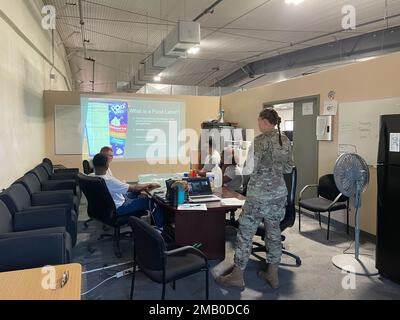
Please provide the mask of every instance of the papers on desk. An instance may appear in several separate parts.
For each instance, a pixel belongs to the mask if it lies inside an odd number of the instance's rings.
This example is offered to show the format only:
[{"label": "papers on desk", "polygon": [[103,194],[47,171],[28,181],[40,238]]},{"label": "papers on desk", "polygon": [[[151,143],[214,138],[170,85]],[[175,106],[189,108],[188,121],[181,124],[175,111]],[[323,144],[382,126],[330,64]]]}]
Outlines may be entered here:
[{"label": "papers on desk", "polygon": [[245,200],[241,200],[236,198],[224,198],[222,199],[221,200],[221,205],[224,206],[243,206],[245,202]]},{"label": "papers on desk", "polygon": [[206,204],[181,204],[183,205],[179,205],[177,209],[179,210],[186,211],[207,211],[207,207]]}]

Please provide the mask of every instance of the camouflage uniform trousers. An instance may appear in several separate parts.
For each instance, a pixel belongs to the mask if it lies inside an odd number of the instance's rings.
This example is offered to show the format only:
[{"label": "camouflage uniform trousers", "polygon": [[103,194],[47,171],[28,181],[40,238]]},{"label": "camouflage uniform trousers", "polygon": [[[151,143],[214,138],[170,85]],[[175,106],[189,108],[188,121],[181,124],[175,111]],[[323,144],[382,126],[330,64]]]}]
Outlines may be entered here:
[{"label": "camouflage uniform trousers", "polygon": [[280,263],[282,252],[281,234],[280,223],[284,218],[285,214],[286,198],[287,197],[259,203],[254,201],[246,201],[243,207],[241,215],[239,219],[239,225],[234,260],[235,265],[243,270],[245,269],[251,254],[252,246],[252,240],[260,223],[261,223],[264,218],[264,223],[266,232],[265,237],[265,245],[267,253],[266,263],[271,264]]}]

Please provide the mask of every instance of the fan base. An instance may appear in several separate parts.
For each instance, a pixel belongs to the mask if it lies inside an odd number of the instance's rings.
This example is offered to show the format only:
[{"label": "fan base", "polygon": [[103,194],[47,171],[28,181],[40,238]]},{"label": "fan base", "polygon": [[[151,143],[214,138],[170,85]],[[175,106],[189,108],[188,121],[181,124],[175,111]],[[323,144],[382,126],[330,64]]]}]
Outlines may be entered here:
[{"label": "fan base", "polygon": [[372,276],[378,275],[379,271],[375,267],[375,261],[368,257],[359,254],[359,259],[357,260],[354,255],[346,254],[342,254],[332,257],[332,263],[338,268],[347,272],[353,273],[357,275]]}]

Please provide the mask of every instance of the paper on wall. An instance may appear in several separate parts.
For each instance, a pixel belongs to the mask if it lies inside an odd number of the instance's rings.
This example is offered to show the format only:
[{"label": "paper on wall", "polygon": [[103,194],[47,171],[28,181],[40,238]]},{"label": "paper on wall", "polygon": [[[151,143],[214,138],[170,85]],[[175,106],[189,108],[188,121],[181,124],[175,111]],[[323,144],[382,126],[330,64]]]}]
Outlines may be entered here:
[{"label": "paper on wall", "polygon": [[334,100],[324,101],[324,106],[323,115],[333,115],[333,116],[337,115],[338,103],[338,102]]},{"label": "paper on wall", "polygon": [[313,115],[314,113],[314,106],[313,102],[306,102],[308,103],[303,103],[302,106],[302,115],[304,116]]},{"label": "paper on wall", "polygon": [[389,152],[400,152],[400,133],[390,133],[390,147]]}]

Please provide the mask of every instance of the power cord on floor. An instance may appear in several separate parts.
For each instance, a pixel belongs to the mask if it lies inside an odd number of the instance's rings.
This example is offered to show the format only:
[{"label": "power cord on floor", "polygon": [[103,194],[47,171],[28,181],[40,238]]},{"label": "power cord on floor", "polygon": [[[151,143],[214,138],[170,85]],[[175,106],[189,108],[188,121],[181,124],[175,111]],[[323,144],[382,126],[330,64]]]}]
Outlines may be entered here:
[{"label": "power cord on floor", "polygon": [[118,279],[122,277],[126,276],[132,273],[133,271],[133,267],[122,271],[120,271],[113,275],[102,281],[98,284],[92,288],[81,294],[81,296],[85,296],[99,287],[112,279]]},{"label": "power cord on floor", "polygon": [[[354,252],[348,252],[352,247],[355,241],[353,239],[350,243],[350,244],[347,248],[343,250],[343,254],[350,254],[354,255],[356,253]],[[361,253],[360,251],[360,255],[367,256],[375,257],[374,256],[373,254]]]},{"label": "power cord on floor", "polygon": [[132,262],[134,261],[128,261],[130,262],[121,263],[108,266],[100,267],[102,268],[97,268],[95,269],[82,272],[82,275],[84,275],[96,272],[103,271],[109,269],[110,269],[121,266],[134,263]]}]

